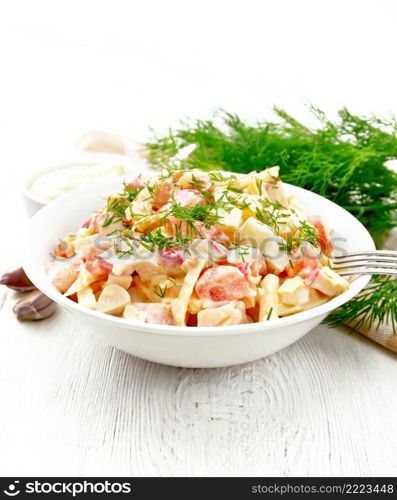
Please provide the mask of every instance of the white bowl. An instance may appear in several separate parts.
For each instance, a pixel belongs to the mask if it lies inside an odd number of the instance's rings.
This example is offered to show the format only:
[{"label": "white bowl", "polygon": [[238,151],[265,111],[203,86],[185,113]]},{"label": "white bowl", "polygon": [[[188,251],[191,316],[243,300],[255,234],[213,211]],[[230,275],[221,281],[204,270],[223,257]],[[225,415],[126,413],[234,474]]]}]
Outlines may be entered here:
[{"label": "white bowl", "polygon": [[57,162],[34,172],[27,180],[23,182],[21,191],[24,207],[28,216],[32,216],[40,209],[49,203],[50,201],[33,193],[31,190],[34,181],[43,175],[60,169],[84,166],[91,166],[101,164],[107,164],[122,165],[127,171],[132,173],[137,171],[136,167],[132,165],[131,160],[125,156],[116,154],[104,153],[80,152],[71,156],[68,161],[59,163]]},{"label": "white bowl", "polygon": [[[52,285],[45,269],[51,259],[50,254],[53,250],[56,239],[76,230],[86,218],[102,204],[102,194],[110,190],[117,189],[121,184],[117,181],[110,181],[76,191],[53,202],[42,209],[30,220],[27,232],[23,265],[29,277],[37,287],[95,331],[105,338],[107,342],[128,353],[148,360],[174,366],[207,368],[225,366],[247,362],[269,355],[292,344],[317,325],[333,310],[356,295],[369,281],[369,276],[361,276],[352,283],[350,289],[325,304],[291,316],[259,323],[221,327],[180,327],[164,325],[145,324],[108,315],[85,308],[65,297]],[[335,236],[347,239],[339,245],[348,251],[373,250],[375,245],[365,227],[344,209],[318,195],[286,183],[287,192],[297,195],[310,214],[321,214],[326,224],[335,228]]]}]

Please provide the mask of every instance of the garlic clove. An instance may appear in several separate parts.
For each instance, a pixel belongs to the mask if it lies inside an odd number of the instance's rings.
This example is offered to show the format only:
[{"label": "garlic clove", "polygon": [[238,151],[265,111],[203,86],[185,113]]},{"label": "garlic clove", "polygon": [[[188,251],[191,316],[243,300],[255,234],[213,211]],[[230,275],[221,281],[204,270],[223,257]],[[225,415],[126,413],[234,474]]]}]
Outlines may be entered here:
[{"label": "garlic clove", "polygon": [[35,321],[44,319],[52,315],[56,308],[56,303],[49,298],[39,290],[35,290],[28,295],[17,302],[13,307],[13,311],[16,315],[18,320],[23,321]]},{"label": "garlic clove", "polygon": [[7,272],[2,275],[0,281],[0,285],[4,285],[11,289],[13,289],[22,292],[34,290],[36,288],[30,280],[22,267],[20,267],[13,270]]}]

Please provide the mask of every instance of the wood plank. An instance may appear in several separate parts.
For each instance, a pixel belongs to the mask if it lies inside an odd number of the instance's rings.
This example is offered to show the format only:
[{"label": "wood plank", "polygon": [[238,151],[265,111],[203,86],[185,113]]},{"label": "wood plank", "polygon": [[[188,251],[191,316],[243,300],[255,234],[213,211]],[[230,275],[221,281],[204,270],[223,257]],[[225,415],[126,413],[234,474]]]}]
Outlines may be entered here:
[{"label": "wood plank", "polygon": [[397,444],[394,429],[396,402],[392,396],[397,373],[395,356],[356,335],[320,327],[289,348],[274,355],[250,364],[222,369],[204,370],[177,369],[139,360],[108,346],[79,323],[67,311],[60,311],[51,319],[39,323],[20,324],[12,317],[11,308],[17,294],[9,292],[1,312],[0,357],[0,386],[4,404],[0,417],[0,469],[4,475],[162,475],[395,475]]}]

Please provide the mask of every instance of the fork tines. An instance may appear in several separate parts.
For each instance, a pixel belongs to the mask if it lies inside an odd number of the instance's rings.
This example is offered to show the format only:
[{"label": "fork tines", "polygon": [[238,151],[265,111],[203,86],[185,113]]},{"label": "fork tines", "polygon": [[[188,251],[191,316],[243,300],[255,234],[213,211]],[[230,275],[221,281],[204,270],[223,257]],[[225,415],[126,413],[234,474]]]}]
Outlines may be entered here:
[{"label": "fork tines", "polygon": [[341,275],[368,274],[397,275],[397,251],[383,250],[376,251],[366,251],[356,252],[334,257],[332,267]]}]

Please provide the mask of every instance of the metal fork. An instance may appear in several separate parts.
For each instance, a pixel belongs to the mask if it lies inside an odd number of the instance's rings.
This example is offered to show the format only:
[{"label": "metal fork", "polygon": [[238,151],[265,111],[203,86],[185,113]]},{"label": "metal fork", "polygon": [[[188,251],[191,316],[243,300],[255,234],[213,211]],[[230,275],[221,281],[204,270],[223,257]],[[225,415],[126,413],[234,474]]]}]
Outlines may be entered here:
[{"label": "metal fork", "polygon": [[375,274],[382,275],[397,275],[397,251],[383,250],[379,250],[375,251],[365,251],[350,253],[344,255],[333,257],[333,262],[332,267],[341,275],[371,275]]}]

